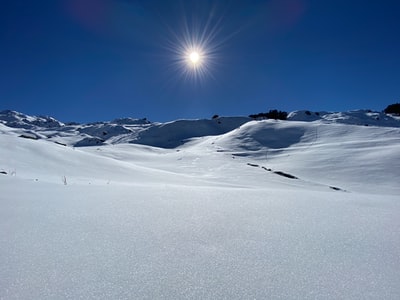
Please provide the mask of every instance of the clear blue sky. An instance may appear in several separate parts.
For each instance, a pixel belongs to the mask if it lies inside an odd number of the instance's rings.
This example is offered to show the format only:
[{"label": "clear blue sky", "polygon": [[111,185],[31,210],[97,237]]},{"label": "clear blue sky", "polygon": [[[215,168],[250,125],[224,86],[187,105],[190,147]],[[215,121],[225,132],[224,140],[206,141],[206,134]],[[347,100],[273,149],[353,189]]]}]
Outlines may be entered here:
[{"label": "clear blue sky", "polygon": [[[288,111],[300,109],[339,111],[362,108],[382,110],[389,104],[400,101],[400,1],[298,0],[219,0],[136,0],[4,0],[0,10],[0,109],[10,109],[36,115],[51,115],[62,121],[84,122],[110,120],[119,117],[146,117],[152,121],[166,121],[181,118],[208,118],[215,114],[224,115],[247,115],[275,108]],[[192,66],[181,63],[177,52],[186,41],[198,42],[202,34],[207,43],[203,45],[202,76],[196,77]]]}]

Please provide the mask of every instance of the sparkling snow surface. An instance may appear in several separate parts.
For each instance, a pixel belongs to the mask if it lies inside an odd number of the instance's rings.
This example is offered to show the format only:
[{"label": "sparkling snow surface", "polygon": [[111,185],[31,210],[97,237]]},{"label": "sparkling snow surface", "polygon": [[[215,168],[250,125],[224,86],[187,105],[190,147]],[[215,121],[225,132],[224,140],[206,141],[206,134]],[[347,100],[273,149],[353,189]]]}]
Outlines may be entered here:
[{"label": "sparkling snow surface", "polygon": [[[198,137],[175,149],[164,149],[144,145],[122,144],[75,148],[59,145],[45,139],[34,140],[20,137],[18,129],[0,125],[0,171],[8,174],[0,174],[0,299],[400,299],[400,129],[395,127],[379,127],[329,123],[319,120],[311,122],[252,121],[221,135]],[[298,177],[294,179],[278,175],[277,171]]]}]

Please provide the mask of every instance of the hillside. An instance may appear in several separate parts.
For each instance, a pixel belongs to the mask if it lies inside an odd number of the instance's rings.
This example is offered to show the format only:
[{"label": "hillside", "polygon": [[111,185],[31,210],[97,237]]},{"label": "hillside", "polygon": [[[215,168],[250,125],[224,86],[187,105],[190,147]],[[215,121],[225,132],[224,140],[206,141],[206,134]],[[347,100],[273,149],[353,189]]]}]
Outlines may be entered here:
[{"label": "hillside", "polygon": [[144,119],[128,118],[90,124],[63,123],[50,117],[34,117],[11,111],[2,111],[0,117],[0,299],[309,299],[395,299],[400,297],[399,183],[400,171],[400,120],[390,115],[366,111],[332,113],[299,111],[291,113],[288,121],[266,120],[252,120],[246,117],[222,117],[210,120],[179,120],[166,123],[154,123]]},{"label": "hillside", "polygon": [[[30,116],[14,111],[7,110],[0,112],[0,123],[15,129],[18,134],[32,135],[38,139],[45,139],[59,143],[77,147],[107,144],[130,143],[147,145],[164,148],[175,148],[184,144],[189,138],[224,134],[252,120],[248,117],[220,117],[209,120],[205,119],[197,120],[179,120],[163,123],[151,122],[145,119],[122,118],[111,121],[86,124],[70,123],[63,123],[51,117],[45,116]],[[288,117],[289,121],[317,122],[323,124],[343,124],[382,127],[400,127],[400,117],[367,110],[360,110],[341,113],[298,111],[290,113]]]}]

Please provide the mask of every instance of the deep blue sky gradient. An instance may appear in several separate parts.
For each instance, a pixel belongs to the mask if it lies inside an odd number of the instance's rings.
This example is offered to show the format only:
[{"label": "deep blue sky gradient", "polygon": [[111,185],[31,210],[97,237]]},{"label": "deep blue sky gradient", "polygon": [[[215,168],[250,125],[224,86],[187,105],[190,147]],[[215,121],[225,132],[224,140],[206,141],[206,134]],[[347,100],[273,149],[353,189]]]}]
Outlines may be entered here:
[{"label": "deep blue sky gradient", "polygon": [[[118,117],[146,117],[152,121],[166,121],[181,118],[208,118],[215,114],[224,115],[245,115],[266,111],[273,108],[289,111],[300,109],[338,111],[363,108],[381,110],[391,103],[400,102],[400,1],[298,0],[249,0],[245,1],[173,0],[11,0],[2,2],[0,13],[0,109],[11,109],[34,115],[51,115],[62,121],[88,122],[114,119]],[[185,35],[190,35],[202,30],[207,23],[217,32],[210,44],[215,49],[206,76],[195,79],[184,75],[185,71],[174,63],[174,48]]]}]

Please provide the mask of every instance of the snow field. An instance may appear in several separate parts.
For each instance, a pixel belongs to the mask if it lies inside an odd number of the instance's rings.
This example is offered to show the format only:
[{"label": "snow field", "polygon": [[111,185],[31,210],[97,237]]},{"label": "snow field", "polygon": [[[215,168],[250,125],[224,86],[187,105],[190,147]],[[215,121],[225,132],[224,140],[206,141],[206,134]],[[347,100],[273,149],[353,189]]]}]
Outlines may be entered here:
[{"label": "snow field", "polygon": [[[0,177],[0,299],[353,299],[398,299],[400,295],[400,186],[400,128],[328,124],[319,120],[312,122],[284,122],[268,120],[248,123],[221,135],[195,137],[174,149],[157,148],[147,145],[121,144],[74,148],[55,144],[52,138],[35,140],[18,137],[22,130],[0,125],[0,172]],[[161,143],[180,144],[191,126],[184,123],[184,133],[175,132],[176,142],[165,136]],[[66,138],[73,143],[82,137],[70,134]],[[280,176],[277,171],[299,177],[295,179]],[[167,125],[177,131],[176,123]],[[113,139],[126,139],[117,135]]]},{"label": "snow field", "polygon": [[0,291],[3,299],[111,299],[266,299],[291,299],[306,298],[329,299],[395,299],[400,294],[399,267],[400,233],[398,196],[384,197],[326,191],[309,192],[295,189],[256,189],[166,185],[140,186],[87,186],[21,181],[16,178],[2,179],[2,192],[8,195],[1,203],[1,278]]}]

